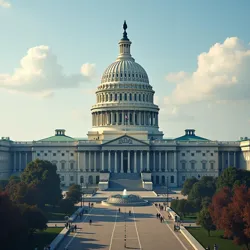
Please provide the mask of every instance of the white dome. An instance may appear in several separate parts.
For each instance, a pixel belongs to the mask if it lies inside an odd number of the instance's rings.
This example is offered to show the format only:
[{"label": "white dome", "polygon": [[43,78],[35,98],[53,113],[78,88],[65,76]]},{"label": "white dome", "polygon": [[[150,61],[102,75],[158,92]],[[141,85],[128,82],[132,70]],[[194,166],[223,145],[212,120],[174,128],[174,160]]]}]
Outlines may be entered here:
[{"label": "white dome", "polygon": [[102,76],[102,78],[101,83],[118,82],[136,82],[149,83],[148,77],[146,72],[142,66],[130,59],[131,60],[118,60],[107,67]]}]

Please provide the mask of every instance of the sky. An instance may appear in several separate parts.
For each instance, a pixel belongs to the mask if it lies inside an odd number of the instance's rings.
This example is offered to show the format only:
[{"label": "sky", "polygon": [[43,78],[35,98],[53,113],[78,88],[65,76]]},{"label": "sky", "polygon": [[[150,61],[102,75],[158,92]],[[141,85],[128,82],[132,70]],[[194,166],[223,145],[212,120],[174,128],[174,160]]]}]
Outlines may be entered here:
[{"label": "sky", "polygon": [[234,1],[230,0],[210,1],[156,0],[128,0],[124,1],[112,0],[101,1],[95,0],[76,0],[72,1],[60,0],[45,0],[41,1],[27,0],[0,0],[0,136],[9,137],[13,140],[22,141],[38,140],[53,135],[56,128],[66,128],[66,134],[73,137],[86,137],[87,132],[91,130],[91,107],[96,101],[95,92],[105,69],[116,60],[118,53],[118,43],[122,36],[123,20],[127,21],[129,38],[132,42],[131,53],[137,62],[144,67],[155,92],[155,101],[160,107],[160,128],[166,138],[173,138],[183,135],[186,128],[194,128],[197,135],[213,140],[232,141],[250,135],[250,33],[248,28],[250,21],[250,0]]}]

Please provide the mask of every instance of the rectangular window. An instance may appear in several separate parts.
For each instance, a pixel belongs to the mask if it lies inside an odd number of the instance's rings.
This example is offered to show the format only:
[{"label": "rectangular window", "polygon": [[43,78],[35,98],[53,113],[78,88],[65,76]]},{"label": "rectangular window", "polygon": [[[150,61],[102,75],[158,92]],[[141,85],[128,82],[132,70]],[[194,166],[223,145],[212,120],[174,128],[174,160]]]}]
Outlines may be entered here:
[{"label": "rectangular window", "polygon": [[122,98],[122,94],[120,92],[120,98],[119,98],[121,102]]},{"label": "rectangular window", "polygon": [[205,170],[206,168],[206,163],[204,161],[202,164],[202,169]]},{"label": "rectangular window", "polygon": [[66,154],[63,153],[60,155],[64,156]]},{"label": "rectangular window", "polygon": [[211,153],[211,156],[213,156],[213,153]]},{"label": "rectangular window", "polygon": [[114,97],[115,101],[117,101],[117,95],[116,93]]},{"label": "rectangular window", "polygon": [[194,153],[191,153],[191,156],[194,156]]},{"label": "rectangular window", "polygon": [[210,163],[210,169],[213,170],[214,168],[214,163]]},{"label": "rectangular window", "polygon": [[64,176],[61,176],[61,181],[64,181]]},{"label": "rectangular window", "polygon": [[195,163],[193,161],[191,164],[191,169],[195,169]]},{"label": "rectangular window", "polygon": [[37,156],[40,156],[40,153],[37,153]]},{"label": "rectangular window", "polygon": [[64,170],[65,168],[65,163],[63,161],[61,164],[61,169]]},{"label": "rectangular window", "polygon": [[185,156],[185,153],[182,153],[182,156]]},{"label": "rectangular window", "polygon": [[203,156],[205,156],[205,153],[202,153]]},{"label": "rectangular window", "polygon": [[56,156],[56,153],[53,153],[53,156]]},{"label": "rectangular window", "polygon": [[72,161],[70,164],[70,169],[73,170],[74,168],[74,163]]},{"label": "rectangular window", "polygon": [[44,153],[45,156],[47,156],[47,153]]},{"label": "rectangular window", "polygon": [[184,182],[186,180],[186,176],[182,176],[182,181]]},{"label": "rectangular window", "polygon": [[138,95],[134,94],[134,100],[137,101],[137,96]]},{"label": "rectangular window", "polygon": [[124,96],[124,100],[127,101],[127,94],[125,92]]},{"label": "rectangular window", "polygon": [[74,153],[71,153],[71,156],[74,156]]},{"label": "rectangular window", "polygon": [[74,181],[74,176],[70,176],[70,181]]},{"label": "rectangular window", "polygon": [[182,164],[182,169],[185,170],[186,169],[186,165],[184,161]]}]

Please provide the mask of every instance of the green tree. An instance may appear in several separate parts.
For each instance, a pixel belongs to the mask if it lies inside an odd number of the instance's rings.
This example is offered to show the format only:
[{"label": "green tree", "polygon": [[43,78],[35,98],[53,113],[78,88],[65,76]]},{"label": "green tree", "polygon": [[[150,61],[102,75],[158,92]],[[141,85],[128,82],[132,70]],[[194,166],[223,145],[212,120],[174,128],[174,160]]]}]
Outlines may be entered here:
[{"label": "green tree", "polygon": [[177,203],[177,207],[176,210],[177,210],[176,212],[182,217],[184,217],[187,212],[187,206],[186,208],[188,201],[185,199],[179,199]]},{"label": "green tree", "polygon": [[59,206],[61,210],[65,215],[69,215],[73,212],[74,208],[74,202],[73,204],[72,200],[65,198],[67,199],[63,199],[59,202]]},{"label": "green tree", "polygon": [[186,179],[186,180],[183,185],[183,187],[181,191],[182,194],[186,196],[187,195],[189,194],[193,186],[197,181],[198,183],[198,179],[197,179],[194,177],[190,178]]},{"label": "green tree", "polygon": [[56,205],[61,200],[62,196],[60,186],[60,180],[59,176],[56,172],[56,166],[50,162],[37,159],[36,160],[29,163],[25,169],[21,176],[21,181],[27,184],[32,184],[37,190],[40,193],[39,206],[43,206],[46,204]]},{"label": "green tree", "polygon": [[25,220],[29,231],[29,234],[32,235],[38,230],[45,230],[47,227],[47,223],[48,221],[46,217],[42,211],[38,208],[36,206],[32,206],[25,204],[20,204],[19,207],[24,220]]},{"label": "green tree", "polygon": [[81,201],[81,195],[82,195],[81,191],[81,187],[80,185],[72,184],[69,188],[69,189],[66,195],[67,199],[73,200],[72,201],[73,203],[77,203]]},{"label": "green tree", "polygon": [[198,217],[197,223],[202,226],[206,231],[207,229],[208,235],[210,238],[210,232],[216,229],[215,225],[214,225],[208,209],[209,208],[203,207],[201,211],[199,212]]},{"label": "green tree", "polygon": [[212,201],[212,198],[210,197],[204,197],[203,199],[202,197],[201,206],[203,208],[205,208],[203,207],[208,208]]},{"label": "green tree", "polygon": [[216,187],[218,191],[225,187],[233,188],[234,186],[238,186],[242,184],[244,184],[248,187],[250,187],[250,172],[245,170],[234,168],[236,167],[230,167],[226,169],[225,169],[218,178],[216,183]]},{"label": "green tree", "polygon": [[171,206],[170,204],[171,209],[175,211],[177,213],[178,200],[174,199],[171,200]]},{"label": "green tree", "polygon": [[9,181],[7,180],[0,180],[0,191],[4,191],[6,186],[7,186],[7,185]]}]

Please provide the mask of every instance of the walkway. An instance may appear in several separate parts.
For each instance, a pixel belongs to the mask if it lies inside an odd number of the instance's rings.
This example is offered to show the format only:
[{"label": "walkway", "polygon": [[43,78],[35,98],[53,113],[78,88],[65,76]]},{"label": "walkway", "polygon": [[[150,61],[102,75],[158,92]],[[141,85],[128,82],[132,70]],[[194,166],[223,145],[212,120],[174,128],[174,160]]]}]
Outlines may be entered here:
[{"label": "walkway", "polygon": [[[125,240],[124,239],[126,234],[126,249],[141,249],[145,250],[160,249],[168,249],[189,250],[193,249],[180,233],[172,231],[172,228],[166,223],[161,223],[156,217],[157,210],[156,210],[155,206],[141,207],[126,207],[128,208],[121,207],[121,213],[118,213],[117,208],[102,206],[98,204],[91,210],[89,215],[88,215],[80,221],[75,222],[79,228],[76,233],[72,233],[66,237],[59,247],[60,250],[64,250],[66,249],[73,250],[84,249],[88,250],[98,249],[113,250],[124,249]],[[88,222],[91,217],[93,224],[90,226]],[[131,216],[127,213],[131,209]]]}]

